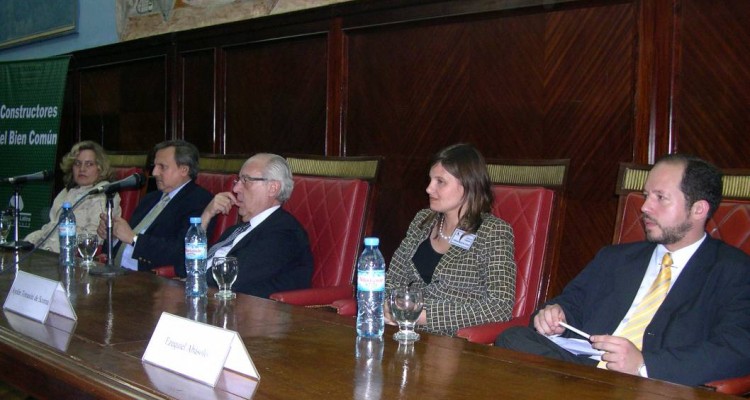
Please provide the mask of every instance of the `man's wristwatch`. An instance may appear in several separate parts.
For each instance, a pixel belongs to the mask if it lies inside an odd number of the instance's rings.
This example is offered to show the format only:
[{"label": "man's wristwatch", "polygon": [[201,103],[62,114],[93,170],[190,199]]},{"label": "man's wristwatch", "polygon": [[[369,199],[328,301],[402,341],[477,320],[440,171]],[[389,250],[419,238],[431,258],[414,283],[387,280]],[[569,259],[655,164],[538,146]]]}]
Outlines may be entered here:
[{"label": "man's wristwatch", "polygon": [[138,237],[137,233],[135,236],[134,234],[131,245],[135,246],[138,238]]},{"label": "man's wristwatch", "polygon": [[638,368],[637,372],[639,376],[643,377],[647,377],[647,373],[646,364],[644,363],[643,362],[639,368]]}]

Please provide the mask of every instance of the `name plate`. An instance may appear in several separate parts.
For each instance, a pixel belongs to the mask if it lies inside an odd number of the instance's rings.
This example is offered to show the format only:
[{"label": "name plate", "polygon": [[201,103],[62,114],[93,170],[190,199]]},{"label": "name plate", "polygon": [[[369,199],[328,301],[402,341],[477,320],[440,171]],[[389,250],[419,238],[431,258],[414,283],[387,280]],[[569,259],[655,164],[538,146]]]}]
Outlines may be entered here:
[{"label": "name plate", "polygon": [[17,313],[33,320],[45,323],[50,312],[58,314],[76,321],[77,317],[62,285],[59,281],[55,281],[19,270],[15,278],[4,304],[3,309]]},{"label": "name plate", "polygon": [[236,372],[260,380],[259,375],[238,333],[198,322],[163,312],[152,335],[142,360],[214,387],[223,368],[227,368]]}]

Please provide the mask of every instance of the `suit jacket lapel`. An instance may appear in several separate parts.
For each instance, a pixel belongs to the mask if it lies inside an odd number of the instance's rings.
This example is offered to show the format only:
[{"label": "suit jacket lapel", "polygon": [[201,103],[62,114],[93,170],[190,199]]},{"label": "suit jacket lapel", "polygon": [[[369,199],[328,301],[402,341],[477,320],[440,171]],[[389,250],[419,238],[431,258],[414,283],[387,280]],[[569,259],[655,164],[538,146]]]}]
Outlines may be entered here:
[{"label": "suit jacket lapel", "polygon": [[252,230],[243,237],[232,249],[229,253],[233,253],[237,249],[241,248],[249,242],[256,236],[262,234],[265,226],[269,226],[275,224],[274,220],[280,216],[281,207],[272,213],[262,222],[257,226],[252,228]]},{"label": "suit jacket lapel", "polygon": [[[176,194],[174,198],[171,198],[164,208],[149,227],[147,230],[147,232],[152,230],[152,227],[158,226],[159,224],[164,222],[173,223],[179,223],[171,221],[173,218],[172,214],[176,207],[179,207],[179,204],[193,189],[194,182],[191,180]],[[154,205],[162,198],[159,195]],[[163,218],[165,221],[161,222]]]},{"label": "suit jacket lapel", "polygon": [[[134,213],[129,223],[132,228],[138,225],[153,207],[157,204],[161,197],[161,191],[152,192],[147,195],[148,203],[144,203],[143,205],[137,213]],[[147,200],[145,196],[144,201]],[[157,194],[153,194],[151,193],[159,193]]]},{"label": "suit jacket lapel", "polygon": [[716,245],[718,242],[708,236],[683,268],[683,270],[667,295],[662,305],[656,313],[652,322],[654,328],[659,329],[667,323],[668,319],[659,317],[666,315],[673,315],[674,311],[687,302],[698,296],[704,285],[702,283],[706,281],[710,266],[714,265],[714,260],[716,256]]}]

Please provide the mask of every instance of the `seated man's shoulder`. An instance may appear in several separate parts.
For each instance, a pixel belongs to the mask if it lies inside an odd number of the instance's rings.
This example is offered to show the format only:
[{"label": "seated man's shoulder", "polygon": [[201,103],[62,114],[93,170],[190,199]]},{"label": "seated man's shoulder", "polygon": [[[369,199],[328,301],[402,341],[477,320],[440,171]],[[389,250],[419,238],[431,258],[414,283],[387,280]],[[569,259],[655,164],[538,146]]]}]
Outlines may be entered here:
[{"label": "seated man's shoulder", "polygon": [[193,181],[193,185],[189,184],[184,188],[190,190],[193,195],[195,196],[199,196],[202,198],[208,198],[209,200],[213,198],[213,195],[206,189],[199,185]]},{"label": "seated man's shoulder", "polygon": [[292,214],[288,211],[283,208],[279,208],[269,216],[269,219],[274,220],[279,224],[284,226],[291,227],[304,230],[304,228],[300,221]]},{"label": "seated man's shoulder", "polygon": [[717,239],[718,245],[717,250],[718,258],[722,260],[733,261],[738,265],[746,268],[750,268],[750,256],[746,252],[739,248]]}]

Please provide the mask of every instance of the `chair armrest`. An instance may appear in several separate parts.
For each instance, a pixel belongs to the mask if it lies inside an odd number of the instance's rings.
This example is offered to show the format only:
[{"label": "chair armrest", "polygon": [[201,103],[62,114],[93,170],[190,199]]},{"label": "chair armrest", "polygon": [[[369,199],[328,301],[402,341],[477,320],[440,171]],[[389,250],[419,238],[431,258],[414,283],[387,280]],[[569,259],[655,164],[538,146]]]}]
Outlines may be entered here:
[{"label": "chair armrest", "polygon": [[271,294],[270,298],[277,301],[295,305],[308,306],[326,306],[330,305],[336,300],[348,297],[352,297],[353,289],[352,285],[345,285],[341,286],[336,286],[304,289],[278,292]]},{"label": "chair armrest", "polygon": [[351,297],[333,301],[331,306],[336,309],[338,314],[340,315],[352,317],[356,316],[357,310],[357,303],[355,299]]},{"label": "chair armrest", "polygon": [[503,322],[497,322],[462,328],[457,331],[457,336],[466,339],[471,342],[485,344],[493,344],[498,335],[508,328],[515,326],[527,326],[530,320],[530,315],[526,315]]},{"label": "chair armrest", "polygon": [[718,380],[706,383],[703,386],[707,387],[717,392],[731,395],[742,396],[750,393],[750,374],[748,376]]},{"label": "chair armrest", "polygon": [[162,266],[151,269],[153,273],[159,276],[162,276],[168,278],[176,278],[177,276],[174,269],[174,266],[170,265],[166,265],[168,266]]}]

